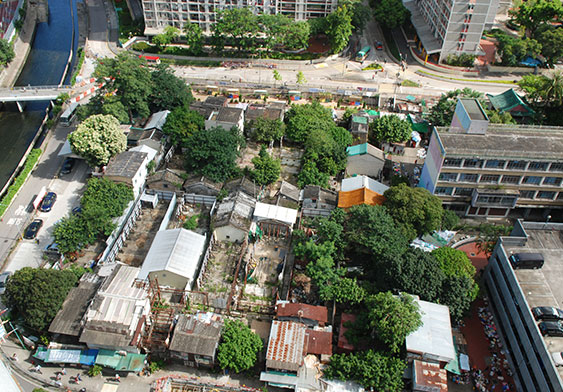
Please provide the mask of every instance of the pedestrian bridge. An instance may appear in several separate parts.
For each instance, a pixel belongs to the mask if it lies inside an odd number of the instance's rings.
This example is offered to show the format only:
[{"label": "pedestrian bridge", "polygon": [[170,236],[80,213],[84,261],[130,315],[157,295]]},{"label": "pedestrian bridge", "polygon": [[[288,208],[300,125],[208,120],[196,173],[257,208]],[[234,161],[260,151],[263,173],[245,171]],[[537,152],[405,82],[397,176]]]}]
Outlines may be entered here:
[{"label": "pedestrian bridge", "polygon": [[70,93],[72,88],[71,86],[28,86],[26,87],[22,87],[0,88],[0,102],[16,102],[20,111],[24,110],[21,103],[31,101],[51,101],[56,99],[61,93]]}]

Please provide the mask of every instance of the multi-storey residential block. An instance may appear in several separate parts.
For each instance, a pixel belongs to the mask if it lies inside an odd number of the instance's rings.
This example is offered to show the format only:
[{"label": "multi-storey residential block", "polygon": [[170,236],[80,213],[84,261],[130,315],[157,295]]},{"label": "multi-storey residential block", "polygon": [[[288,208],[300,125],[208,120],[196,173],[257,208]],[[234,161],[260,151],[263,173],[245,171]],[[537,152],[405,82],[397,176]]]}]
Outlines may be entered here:
[{"label": "multi-storey residential block", "polygon": [[417,32],[419,46],[426,60],[429,55],[437,54],[440,62],[452,53],[458,55],[462,53],[477,54],[482,52],[479,44],[484,28],[491,28],[499,5],[499,0],[403,0],[403,4],[411,13],[411,20]]},{"label": "multi-storey residential block", "polygon": [[166,26],[174,26],[181,29],[188,23],[197,23],[205,31],[209,32],[211,25],[216,21],[216,12],[223,9],[248,7],[256,14],[283,14],[297,21],[326,16],[336,9],[338,0],[142,0],[145,23],[145,35],[155,35],[161,33]]},{"label": "multi-storey residential block", "polygon": [[535,210],[543,208],[542,214],[546,215],[563,207],[563,127],[554,127],[504,124],[489,124],[488,118],[477,100],[473,99],[460,99],[457,104],[453,120],[450,128],[442,127],[433,130],[419,186],[423,187],[441,198],[447,207],[464,215],[473,216],[498,216],[503,217],[509,214],[526,217]]}]

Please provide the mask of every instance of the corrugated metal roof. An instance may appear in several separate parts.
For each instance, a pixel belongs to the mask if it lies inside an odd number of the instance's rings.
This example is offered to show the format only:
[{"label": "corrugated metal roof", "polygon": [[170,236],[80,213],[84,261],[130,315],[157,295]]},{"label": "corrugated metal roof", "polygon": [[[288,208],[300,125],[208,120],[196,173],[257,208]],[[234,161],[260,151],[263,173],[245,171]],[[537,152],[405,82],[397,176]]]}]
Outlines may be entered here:
[{"label": "corrugated metal roof", "polygon": [[274,320],[271,327],[266,358],[266,367],[274,369],[279,369],[293,371],[297,371],[303,362],[305,341],[305,331],[307,327],[303,324],[291,322],[285,322]]},{"label": "corrugated metal roof", "polygon": [[366,175],[353,177],[342,179],[341,190],[343,192],[347,192],[363,188],[366,188],[381,195],[385,194],[384,193],[389,187],[377,181],[372,179],[367,176]]},{"label": "corrugated metal roof", "polygon": [[308,338],[307,341],[307,347],[306,351],[308,354],[325,355],[332,355],[332,332],[326,331],[307,329],[306,334]]},{"label": "corrugated metal roof", "polygon": [[146,130],[154,128],[161,130],[162,130],[163,127],[166,121],[167,117],[170,112],[169,110],[163,110],[165,111],[160,111],[153,114],[151,116],[145,125],[144,129]]},{"label": "corrugated metal roof", "polygon": [[291,226],[296,222],[298,210],[279,206],[258,202],[257,202],[255,206],[254,214],[254,218],[258,220],[268,219],[275,220],[279,221]]},{"label": "corrugated metal roof", "polygon": [[182,228],[159,231],[155,237],[139,273],[138,278],[143,280],[147,278],[150,272],[159,271],[169,271],[184,277],[190,282],[194,280],[205,245],[205,236],[196,233]]},{"label": "corrugated metal roof", "polygon": [[423,325],[417,330],[406,337],[406,345],[407,351],[428,356],[440,361],[448,362],[454,359],[456,354],[454,349],[449,310],[447,306],[420,300],[416,300],[420,308],[421,317]]},{"label": "corrugated metal roof", "polygon": [[278,301],[276,304],[276,317],[289,317],[294,316],[317,321],[323,324],[327,322],[328,318],[328,309],[324,306],[316,306],[307,304],[299,303],[291,303],[284,301]]},{"label": "corrugated metal roof", "polygon": [[142,167],[146,159],[148,154],[136,151],[125,151],[111,158],[106,168],[104,175],[107,176],[111,176],[122,177],[132,179]]}]

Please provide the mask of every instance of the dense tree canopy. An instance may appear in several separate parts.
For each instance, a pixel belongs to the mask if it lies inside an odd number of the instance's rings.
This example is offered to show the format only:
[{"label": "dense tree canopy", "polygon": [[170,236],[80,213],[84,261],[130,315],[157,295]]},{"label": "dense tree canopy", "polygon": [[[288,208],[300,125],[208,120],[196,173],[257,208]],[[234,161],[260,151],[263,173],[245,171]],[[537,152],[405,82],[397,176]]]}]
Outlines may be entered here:
[{"label": "dense tree canopy", "polygon": [[505,66],[519,66],[521,61],[523,61],[528,55],[535,56],[541,53],[542,46],[537,40],[529,38],[525,39],[522,39],[518,37],[514,37],[505,33],[495,34],[497,41],[496,48],[497,46],[497,52],[501,58],[501,64]]},{"label": "dense tree canopy", "polygon": [[166,121],[163,127],[163,133],[169,136],[172,143],[176,146],[186,146],[188,139],[197,132],[204,129],[205,121],[203,117],[197,112],[189,109],[187,105],[182,106],[178,106],[167,116]]},{"label": "dense tree canopy", "polygon": [[529,0],[521,2],[518,8],[510,12],[514,22],[519,25],[525,28],[532,36],[540,26],[547,24],[559,18],[563,17],[563,8],[561,2],[558,0]]},{"label": "dense tree canopy", "polygon": [[392,29],[397,27],[403,24],[410,16],[410,12],[404,7],[403,3],[399,0],[381,0],[376,4],[374,12],[376,20],[381,24],[387,28]]},{"label": "dense tree canopy", "polygon": [[340,5],[338,8],[327,16],[327,23],[330,27],[326,33],[330,41],[332,53],[339,53],[348,45],[349,39],[353,30],[352,20],[353,14],[353,10],[346,5]]},{"label": "dense tree canopy", "polygon": [[437,249],[436,249],[431,253],[437,260],[441,269],[448,276],[466,276],[473,280],[476,270],[465,252],[448,247],[442,247]]},{"label": "dense tree canopy", "polygon": [[37,331],[45,331],[48,327],[62,305],[70,289],[76,285],[80,276],[71,269],[60,270],[39,268],[24,267],[13,274],[8,280],[4,297],[8,306],[15,312],[22,317],[25,323],[31,328]]},{"label": "dense tree canopy", "polygon": [[370,124],[370,142],[375,145],[378,145],[382,142],[386,142],[399,143],[407,141],[411,138],[412,129],[411,125],[408,121],[400,119],[397,115],[391,115],[389,116],[384,116],[377,119]]},{"label": "dense tree canopy", "polygon": [[201,53],[203,45],[203,32],[199,24],[195,23],[186,23],[184,26],[184,36],[186,43],[194,54],[198,54]]},{"label": "dense tree canopy", "polygon": [[154,87],[149,97],[150,107],[151,111],[155,112],[163,110],[172,110],[178,107],[184,107],[189,105],[194,100],[189,88],[183,80],[175,76],[169,66],[165,64],[159,64],[151,73],[152,82]]},{"label": "dense tree canopy", "polygon": [[447,94],[442,94],[437,104],[432,107],[427,118],[430,123],[435,126],[450,126],[457,103],[458,98],[464,97],[469,98],[476,98],[480,100],[484,100],[484,95],[481,93],[467,88],[449,91]]},{"label": "dense tree canopy", "polygon": [[384,392],[398,392],[403,390],[403,374],[406,364],[403,360],[383,353],[368,350],[368,351],[349,354],[335,354],[331,357],[329,365],[324,370],[324,376],[329,379],[352,380],[357,382],[369,390]]},{"label": "dense tree canopy", "polygon": [[441,226],[443,212],[442,203],[440,199],[421,187],[411,188],[404,184],[398,186],[389,188],[384,194],[385,198],[384,204],[397,224],[401,226],[403,232],[407,239],[411,240],[418,236],[438,230]]},{"label": "dense tree canopy", "polygon": [[326,108],[316,101],[312,103],[304,105],[292,105],[290,109],[285,115],[287,125],[286,130],[286,137],[290,140],[296,143],[303,143],[307,140],[307,136],[315,129],[328,129],[334,126],[334,123],[330,109]]},{"label": "dense tree canopy", "polygon": [[125,151],[127,143],[127,137],[119,127],[119,121],[112,115],[92,115],[82,122],[68,137],[72,151],[86,160],[91,167],[102,166],[108,163],[111,157],[121,152]]},{"label": "dense tree canopy", "polygon": [[269,143],[275,141],[279,141],[285,132],[285,126],[283,122],[279,119],[269,119],[261,117],[249,123],[250,133],[250,138],[256,142]]},{"label": "dense tree canopy", "polygon": [[227,319],[223,327],[221,341],[218,348],[217,360],[221,369],[229,369],[237,373],[247,370],[253,367],[257,360],[257,354],[263,348],[263,343],[260,337],[249,329],[250,328],[238,320],[235,321]]},{"label": "dense tree canopy", "polygon": [[254,168],[252,172],[252,176],[255,182],[260,185],[268,185],[277,181],[280,175],[281,171],[281,163],[279,159],[275,159],[269,154],[263,145],[258,157],[253,157],[252,161]]},{"label": "dense tree canopy", "polygon": [[166,26],[163,33],[156,35],[152,37],[152,41],[159,49],[164,48],[171,43],[180,35],[180,30],[173,26]]},{"label": "dense tree canopy", "polygon": [[9,42],[2,38],[1,40],[0,38],[0,65],[6,65],[10,63],[13,59],[15,57],[15,53],[12,46]]},{"label": "dense tree canopy", "polygon": [[221,182],[234,175],[238,169],[235,161],[239,155],[239,148],[243,142],[242,138],[239,134],[238,129],[234,128],[228,131],[219,126],[211,129],[197,132],[188,138],[184,148],[185,154],[185,166],[188,171],[197,173],[217,182]]}]

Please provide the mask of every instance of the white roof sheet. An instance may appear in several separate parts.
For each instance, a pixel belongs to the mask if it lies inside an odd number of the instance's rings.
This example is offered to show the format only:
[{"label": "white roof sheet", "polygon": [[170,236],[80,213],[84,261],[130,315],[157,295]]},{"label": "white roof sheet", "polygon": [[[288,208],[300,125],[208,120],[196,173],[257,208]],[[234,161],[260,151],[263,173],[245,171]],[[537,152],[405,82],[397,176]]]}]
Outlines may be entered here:
[{"label": "white roof sheet", "polygon": [[165,110],[163,111],[157,112],[151,115],[151,116],[145,125],[144,129],[147,130],[154,128],[161,130],[166,121],[167,117],[170,112],[169,110]]},{"label": "white roof sheet", "polygon": [[148,156],[148,160],[149,162],[153,160],[156,155],[157,155],[158,151],[146,145],[141,145],[130,148],[129,151],[134,151],[146,153]]},{"label": "white roof sheet", "polygon": [[368,177],[363,175],[354,177],[346,178],[342,180],[341,189],[342,192],[352,191],[363,188],[367,188],[377,193],[382,195],[389,187],[379,182]]},{"label": "white roof sheet", "polygon": [[168,271],[187,278],[191,283],[195,278],[195,276],[201,256],[204,252],[205,236],[196,233],[182,228],[159,231],[155,237],[139,273],[138,278],[143,280],[146,279],[150,272],[157,271]]},{"label": "white roof sheet", "polygon": [[0,359],[0,377],[2,388],[2,392],[22,392],[22,390],[19,386],[11,372],[6,364]]},{"label": "white roof sheet", "polygon": [[447,306],[419,300],[416,300],[420,307],[421,316],[423,324],[419,329],[406,337],[406,347],[408,352],[412,352],[432,357],[440,361],[449,362],[455,358],[455,351],[453,341],[449,309]]},{"label": "white roof sheet", "polygon": [[254,214],[254,218],[257,220],[270,219],[279,221],[287,224],[291,226],[296,222],[298,210],[289,208],[258,202],[257,202],[255,207]]}]

